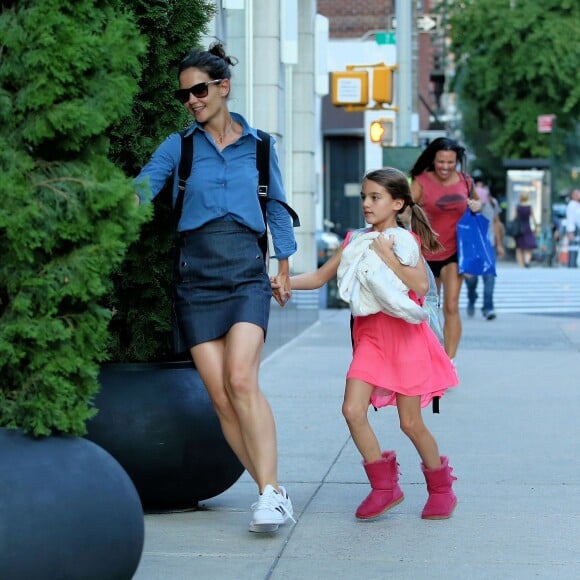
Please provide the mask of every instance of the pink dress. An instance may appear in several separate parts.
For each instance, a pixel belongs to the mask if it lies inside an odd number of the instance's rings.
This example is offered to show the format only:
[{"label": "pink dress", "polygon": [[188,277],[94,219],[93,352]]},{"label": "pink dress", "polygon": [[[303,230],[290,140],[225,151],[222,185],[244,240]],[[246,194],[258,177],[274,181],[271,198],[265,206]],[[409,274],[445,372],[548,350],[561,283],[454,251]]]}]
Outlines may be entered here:
[{"label": "pink dress", "polygon": [[[419,324],[412,324],[381,312],[363,317],[354,317],[353,334],[354,349],[352,362],[347,373],[347,379],[358,379],[375,387],[371,396],[371,403],[378,408],[390,405],[396,406],[396,395],[421,396],[421,407],[426,407],[434,397],[442,397],[448,387],[455,387],[459,383],[454,366],[434,333],[426,321]],[[408,296],[417,303],[423,304],[411,290]],[[345,246],[351,239],[350,234],[345,241]]]}]

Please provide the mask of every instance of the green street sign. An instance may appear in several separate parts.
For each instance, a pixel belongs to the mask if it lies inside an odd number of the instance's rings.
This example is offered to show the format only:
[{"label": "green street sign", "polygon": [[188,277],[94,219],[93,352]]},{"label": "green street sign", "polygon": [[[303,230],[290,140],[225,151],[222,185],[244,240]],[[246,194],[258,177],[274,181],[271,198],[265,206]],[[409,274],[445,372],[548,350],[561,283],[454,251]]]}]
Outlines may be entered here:
[{"label": "green street sign", "polygon": [[382,32],[377,32],[375,35],[375,40],[378,45],[392,45],[396,44],[396,37],[395,32],[391,31],[386,31]]}]

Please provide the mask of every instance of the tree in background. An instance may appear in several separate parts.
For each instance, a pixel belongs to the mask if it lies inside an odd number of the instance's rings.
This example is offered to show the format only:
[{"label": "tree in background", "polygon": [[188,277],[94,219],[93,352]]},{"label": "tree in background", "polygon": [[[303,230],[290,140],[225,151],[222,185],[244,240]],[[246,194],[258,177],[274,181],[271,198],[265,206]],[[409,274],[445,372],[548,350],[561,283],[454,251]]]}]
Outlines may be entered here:
[{"label": "tree in background", "polygon": [[73,3],[55,0],[24,0],[0,3],[0,217],[0,426],[18,428],[40,436],[54,432],[84,434],[86,420],[93,416],[92,399],[98,388],[99,363],[104,357],[110,312],[98,303],[109,290],[112,269],[121,262],[129,244],[135,239],[148,211],[136,207],[131,180],[109,158],[109,140],[104,133],[128,114],[137,91],[146,46],[132,15],[117,2],[82,0]]},{"label": "tree in background", "polygon": [[[466,139],[477,157],[491,164],[490,173],[494,170],[493,165],[501,168],[501,158],[566,158],[565,143],[568,136],[575,134],[580,114],[580,4],[577,0],[465,0],[448,4],[446,8],[450,25],[451,47],[456,63],[456,77],[452,89],[458,92],[464,116],[464,131]],[[546,114],[555,114],[557,119],[554,135],[537,133],[537,117]]]}]

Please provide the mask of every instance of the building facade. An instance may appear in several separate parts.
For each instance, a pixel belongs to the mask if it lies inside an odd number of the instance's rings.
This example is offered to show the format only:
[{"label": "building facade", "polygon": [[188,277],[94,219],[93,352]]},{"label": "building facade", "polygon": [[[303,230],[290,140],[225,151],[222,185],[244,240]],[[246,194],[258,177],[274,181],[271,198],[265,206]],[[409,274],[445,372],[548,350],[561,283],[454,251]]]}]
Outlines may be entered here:
[{"label": "building facade", "polygon": [[204,40],[207,45],[217,38],[225,42],[228,52],[240,59],[233,71],[233,88],[230,104],[231,109],[245,116],[250,124],[268,132],[275,137],[288,200],[300,216],[302,226],[295,231],[300,250],[292,259],[293,270],[303,271],[314,268],[316,253],[314,233],[321,216],[317,214],[317,200],[320,196],[319,186],[322,167],[320,153],[320,100],[328,89],[324,46],[327,38],[326,19],[316,14],[316,0],[216,0],[217,12],[212,29]]},{"label": "building facade", "polygon": [[[321,100],[328,90],[328,76],[326,68],[326,46],[328,35],[328,20],[317,14],[316,0],[216,0],[216,14],[203,44],[207,47],[218,38],[225,44],[227,52],[240,61],[232,70],[232,90],[229,103],[231,110],[242,114],[251,125],[268,132],[274,137],[288,201],[300,216],[301,227],[295,230],[299,250],[290,260],[293,272],[312,270],[316,267],[316,252],[315,231],[322,221],[321,188],[322,163],[321,148]],[[314,322],[318,316],[318,293],[297,293],[284,310],[273,304],[265,354],[276,348]],[[271,260],[273,274],[277,271],[276,260]]]},{"label": "building facade", "polygon": [[[398,7],[409,10],[411,26],[404,30],[396,26],[397,0],[318,0],[318,11],[329,19],[329,71],[343,71],[349,66],[383,64],[400,67],[395,74],[395,106],[410,108],[410,116],[404,120],[400,112],[388,110],[373,110],[346,112],[345,108],[332,105],[331,94],[323,98],[322,119],[324,162],[324,215],[339,234],[364,225],[358,196],[360,180],[366,171],[386,165],[393,165],[405,171],[409,170],[421,147],[434,138],[449,133],[449,98],[445,91],[448,69],[447,41],[445,33],[444,2],[433,0],[400,0],[406,2]],[[370,136],[371,123],[379,120],[384,123],[386,139],[381,143],[372,142]],[[399,62],[400,34],[408,34],[410,61]],[[406,101],[402,104],[397,84],[405,75],[409,82]],[[401,142],[399,129],[402,122],[409,122],[408,138]]]},{"label": "building facade", "polygon": [[[411,109],[411,138],[405,143],[397,143],[396,130],[400,115],[394,110],[370,110],[358,112],[345,112],[344,108],[333,106],[330,91],[330,72],[345,70],[348,65],[397,64],[398,34],[393,21],[397,11],[396,0],[216,0],[217,13],[212,28],[205,40],[208,45],[216,38],[224,41],[229,53],[240,58],[234,72],[231,108],[243,114],[253,125],[269,132],[275,136],[289,202],[299,213],[303,225],[296,231],[299,250],[290,263],[294,272],[308,271],[316,266],[315,231],[323,229],[332,229],[341,235],[364,224],[359,201],[360,181],[367,170],[382,166],[395,149],[371,142],[369,132],[371,121],[380,119],[392,124],[394,134],[389,146],[419,146],[442,131],[441,112],[445,106],[444,84],[445,48],[438,17],[436,30],[422,33],[413,25],[411,32],[412,59],[403,72],[411,74],[412,87],[405,105]],[[429,16],[439,0],[404,0],[412,10],[413,24],[419,16]],[[395,76],[395,86],[401,71]]]}]

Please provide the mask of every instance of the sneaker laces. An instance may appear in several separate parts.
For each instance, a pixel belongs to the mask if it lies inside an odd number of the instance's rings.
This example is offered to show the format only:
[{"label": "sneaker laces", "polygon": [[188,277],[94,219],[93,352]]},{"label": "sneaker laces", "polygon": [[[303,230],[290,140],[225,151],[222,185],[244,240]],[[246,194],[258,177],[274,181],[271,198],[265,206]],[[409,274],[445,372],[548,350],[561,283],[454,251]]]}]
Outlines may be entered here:
[{"label": "sneaker laces", "polygon": [[261,509],[275,509],[279,503],[270,495],[266,495],[262,494],[259,496],[259,500],[250,505],[252,510]]},{"label": "sneaker laces", "polygon": [[287,499],[282,493],[278,492],[267,494],[261,494],[257,502],[253,503],[251,506],[251,510],[264,509],[276,510],[277,508],[281,508],[284,514],[295,523],[296,521],[285,505],[285,501],[281,501],[275,496],[278,495],[284,500]]}]

